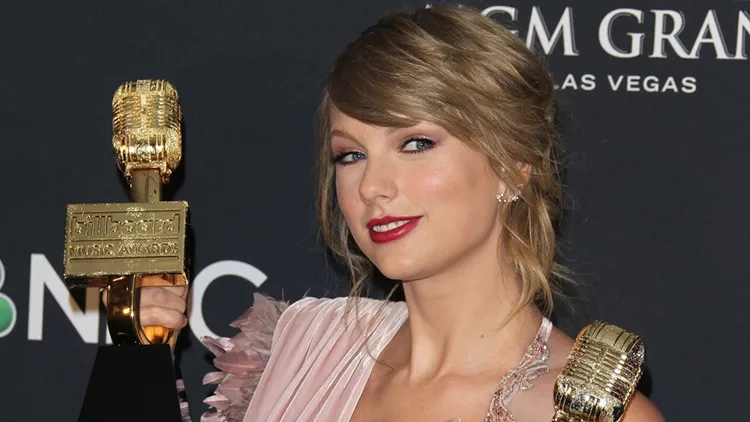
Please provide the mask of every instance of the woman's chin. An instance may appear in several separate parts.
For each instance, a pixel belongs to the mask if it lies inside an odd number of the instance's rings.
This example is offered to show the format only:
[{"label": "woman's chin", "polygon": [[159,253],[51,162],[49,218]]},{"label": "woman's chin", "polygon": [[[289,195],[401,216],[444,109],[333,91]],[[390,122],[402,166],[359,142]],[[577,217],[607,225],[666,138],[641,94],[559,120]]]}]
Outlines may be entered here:
[{"label": "woman's chin", "polygon": [[419,279],[425,277],[425,270],[424,266],[419,266],[413,263],[405,264],[407,263],[388,263],[388,265],[377,265],[378,270],[386,277],[391,280],[404,281]]},{"label": "woman's chin", "polygon": [[365,254],[384,276],[390,279],[400,281],[418,279],[428,276],[434,272],[437,263],[432,259],[430,255],[423,250],[405,244],[401,247],[395,248],[394,247],[370,250],[366,251]]}]

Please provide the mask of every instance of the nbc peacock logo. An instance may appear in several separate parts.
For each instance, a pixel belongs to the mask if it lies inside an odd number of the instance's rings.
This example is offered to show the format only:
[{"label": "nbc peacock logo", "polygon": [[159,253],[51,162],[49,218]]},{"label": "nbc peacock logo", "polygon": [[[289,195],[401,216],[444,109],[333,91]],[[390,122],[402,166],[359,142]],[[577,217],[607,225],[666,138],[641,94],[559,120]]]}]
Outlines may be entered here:
[{"label": "nbc peacock logo", "polygon": [[[1,292],[0,293],[0,338],[7,336],[14,329],[17,319],[17,310],[13,301],[8,296]],[[4,286],[6,272],[5,268],[1,260],[0,261],[0,290]]]}]

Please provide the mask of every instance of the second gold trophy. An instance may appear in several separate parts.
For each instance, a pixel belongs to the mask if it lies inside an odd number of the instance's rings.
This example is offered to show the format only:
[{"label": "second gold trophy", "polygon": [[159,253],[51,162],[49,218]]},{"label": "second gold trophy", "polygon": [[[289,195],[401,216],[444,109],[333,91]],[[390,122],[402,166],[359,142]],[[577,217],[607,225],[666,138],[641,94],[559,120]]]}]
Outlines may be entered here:
[{"label": "second gold trophy", "polygon": [[112,102],[113,118],[113,133],[112,142],[118,166],[125,176],[132,202],[112,204],[72,204],[67,207],[64,265],[64,278],[68,288],[99,288],[108,291],[107,323],[114,345],[98,348],[78,420],[82,422],[157,421],[162,422],[181,421],[183,417],[179,399],[171,349],[176,345],[177,331],[162,327],[152,326],[142,327],[140,321],[140,291],[143,275],[162,275],[151,279],[163,279],[164,285],[189,286],[189,235],[188,204],[182,201],[162,201],[162,188],[169,180],[182,158],[182,115],[177,92],[169,82],[162,80],[139,80],[122,84],[116,91]]},{"label": "second gold trophy", "polygon": [[110,333],[115,345],[175,343],[174,332],[163,327],[141,327],[139,320],[139,292],[141,276],[145,274],[164,274],[165,284],[188,286],[188,256],[187,252],[188,204],[183,201],[162,201],[162,188],[179,164],[182,156],[181,110],[177,91],[169,82],[162,80],[139,80],[122,84],[116,91],[112,102],[113,116],[113,146],[118,165],[125,177],[130,189],[131,203],[105,204],[73,204],[68,206],[64,264],[64,277],[69,288],[86,287],[106,288],[108,295],[107,320]]}]

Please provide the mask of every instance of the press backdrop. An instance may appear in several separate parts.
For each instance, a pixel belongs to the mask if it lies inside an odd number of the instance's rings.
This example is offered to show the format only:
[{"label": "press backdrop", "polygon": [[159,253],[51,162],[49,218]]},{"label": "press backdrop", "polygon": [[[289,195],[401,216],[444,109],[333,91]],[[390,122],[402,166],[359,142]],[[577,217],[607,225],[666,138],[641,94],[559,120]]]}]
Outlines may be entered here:
[{"label": "press backdrop", "polygon": [[[105,328],[95,291],[71,298],[61,281],[65,205],[69,203],[119,202],[128,200],[111,152],[111,97],[120,82],[142,78],[166,78],[173,82],[181,95],[185,124],[185,158],[170,192],[191,206],[196,241],[194,291],[190,328],[183,333],[178,354],[194,419],[206,409],[201,402],[209,393],[200,380],[211,368],[209,354],[195,337],[206,334],[233,335],[228,323],[251,305],[254,291],[293,300],[305,295],[342,295],[347,284],[329,264],[318,241],[312,202],[314,145],[313,118],[331,62],[347,41],[388,11],[426,4],[406,1],[115,1],[13,1],[0,6],[0,393],[2,421],[76,420],[97,346],[105,343]],[[583,286],[570,307],[562,306],[556,322],[572,336],[587,322],[602,318],[642,335],[647,346],[647,374],[641,386],[671,421],[745,421],[748,416],[750,333],[747,309],[750,292],[748,283],[750,150],[750,3],[742,1],[540,0],[468,3],[510,26],[547,60],[559,87],[566,160],[567,214],[563,243],[564,258]]]}]

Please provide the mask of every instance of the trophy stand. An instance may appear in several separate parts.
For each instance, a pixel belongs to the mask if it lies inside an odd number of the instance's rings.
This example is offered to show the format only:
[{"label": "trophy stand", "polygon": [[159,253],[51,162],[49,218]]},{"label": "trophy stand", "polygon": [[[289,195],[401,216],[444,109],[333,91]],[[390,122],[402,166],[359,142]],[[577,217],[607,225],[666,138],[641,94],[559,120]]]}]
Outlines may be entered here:
[{"label": "trophy stand", "polygon": [[169,82],[161,80],[141,80],[120,85],[113,98],[113,144],[118,164],[130,187],[131,203],[109,204],[72,204],[67,207],[66,243],[64,257],[64,277],[68,288],[106,288],[108,293],[107,324],[114,346],[99,346],[78,420],[83,422],[120,421],[182,421],[171,349],[176,345],[177,332],[164,327],[152,326],[142,327],[139,320],[141,279],[143,275],[161,275],[165,286],[188,286],[188,204],[181,201],[161,201],[162,188],[181,160],[181,114],[177,92]]},{"label": "trophy stand", "polygon": [[157,345],[99,346],[91,374],[78,421],[84,422],[154,421],[177,422],[182,421],[170,347],[166,343]]}]

